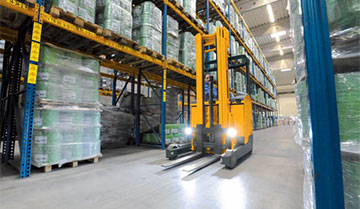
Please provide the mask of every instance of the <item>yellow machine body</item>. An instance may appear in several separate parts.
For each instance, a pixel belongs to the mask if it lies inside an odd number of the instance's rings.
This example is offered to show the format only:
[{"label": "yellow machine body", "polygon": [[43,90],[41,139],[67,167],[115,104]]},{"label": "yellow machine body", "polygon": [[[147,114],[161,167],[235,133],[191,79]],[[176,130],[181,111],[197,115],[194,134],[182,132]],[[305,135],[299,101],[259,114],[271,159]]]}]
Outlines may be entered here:
[{"label": "yellow machine body", "polygon": [[[191,104],[191,126],[194,130],[199,124],[210,129],[210,108],[209,101],[204,101],[204,65],[206,54],[213,51],[216,53],[217,61],[217,84],[218,100],[213,103],[213,121],[214,125],[220,125],[222,129],[221,144],[224,145],[221,154],[225,152],[228,149],[234,149],[239,144],[238,142],[239,138],[243,138],[243,143],[248,143],[250,137],[253,133],[252,122],[252,104],[250,96],[246,95],[240,102],[231,102],[230,99],[229,76],[228,63],[229,34],[226,28],[222,27],[221,28],[217,28],[215,34],[205,35],[197,34],[195,38],[196,50],[196,104]],[[227,135],[225,130],[229,128],[234,128],[236,131],[236,137],[230,138]],[[192,140],[192,150],[196,150],[196,134],[194,134]],[[214,151],[208,148],[204,148],[206,153],[214,153]],[[229,144],[231,140],[231,147],[226,147],[225,144]]]}]

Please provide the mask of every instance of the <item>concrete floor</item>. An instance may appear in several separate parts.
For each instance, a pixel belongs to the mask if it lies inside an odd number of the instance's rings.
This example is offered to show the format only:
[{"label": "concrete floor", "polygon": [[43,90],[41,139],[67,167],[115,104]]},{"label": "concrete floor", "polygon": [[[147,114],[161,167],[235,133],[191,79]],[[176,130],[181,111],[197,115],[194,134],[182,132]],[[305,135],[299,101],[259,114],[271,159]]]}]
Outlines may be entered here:
[{"label": "concrete floor", "polygon": [[165,171],[159,166],[165,162],[163,151],[154,149],[131,147],[125,149],[107,150],[103,151],[104,156],[98,164],[83,163],[76,168],[64,168],[56,169],[49,173],[42,173],[37,169],[33,169],[31,178],[18,180],[16,171],[6,166],[2,166],[0,182],[0,208],[13,209],[31,208],[42,209],[56,208],[67,209],[71,208],[80,209],[118,208],[125,209],[146,209],[201,208],[272,209],[298,209],[303,208],[302,199],[302,190],[303,178],[301,149],[293,140],[294,130],[290,125],[255,131],[253,154],[245,159],[234,170],[228,170],[218,162],[192,174],[186,173],[181,170],[182,166]]}]

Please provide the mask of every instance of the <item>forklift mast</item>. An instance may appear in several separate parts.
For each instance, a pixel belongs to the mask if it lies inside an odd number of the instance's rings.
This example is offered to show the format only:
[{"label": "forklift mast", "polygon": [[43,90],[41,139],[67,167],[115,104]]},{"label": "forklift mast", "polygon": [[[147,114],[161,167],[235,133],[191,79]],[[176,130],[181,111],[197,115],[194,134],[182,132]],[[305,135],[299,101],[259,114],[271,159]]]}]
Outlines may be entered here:
[{"label": "forklift mast", "polygon": [[[195,171],[219,160],[229,168],[234,168],[238,160],[247,154],[252,152],[253,139],[252,116],[252,104],[250,96],[249,63],[249,59],[244,55],[240,55],[229,57],[228,53],[229,43],[229,33],[225,27],[217,27],[215,34],[206,35],[198,34],[195,36],[196,54],[196,104],[191,104],[191,127],[188,127],[191,139],[191,144],[182,145],[176,144],[169,145],[166,151],[167,158],[174,159],[187,153],[185,151],[190,151],[189,155],[166,164],[162,165],[165,168],[170,168],[200,158],[204,158],[190,167],[183,170],[188,171]],[[240,93],[235,96],[231,93],[229,85],[229,69],[241,69],[245,68],[246,77],[247,93]],[[212,76],[210,76],[210,81],[207,85],[207,92],[205,92],[205,75],[211,72],[216,72],[217,82],[215,85]],[[207,58],[209,53],[216,53],[216,60],[210,60]],[[217,88],[218,99],[213,96],[213,88]]]}]

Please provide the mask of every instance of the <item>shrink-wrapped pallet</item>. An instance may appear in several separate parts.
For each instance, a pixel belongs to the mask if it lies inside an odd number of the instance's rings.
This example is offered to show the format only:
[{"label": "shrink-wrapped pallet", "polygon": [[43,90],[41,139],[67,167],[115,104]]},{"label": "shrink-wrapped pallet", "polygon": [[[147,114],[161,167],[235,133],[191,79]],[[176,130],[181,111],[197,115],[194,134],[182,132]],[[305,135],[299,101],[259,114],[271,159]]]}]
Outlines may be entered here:
[{"label": "shrink-wrapped pallet", "polygon": [[133,15],[133,30],[132,32],[133,40],[137,41],[141,46],[144,46],[161,54],[162,34],[162,14],[161,9],[157,8],[155,4],[149,1],[145,1],[139,5],[134,8]]}]

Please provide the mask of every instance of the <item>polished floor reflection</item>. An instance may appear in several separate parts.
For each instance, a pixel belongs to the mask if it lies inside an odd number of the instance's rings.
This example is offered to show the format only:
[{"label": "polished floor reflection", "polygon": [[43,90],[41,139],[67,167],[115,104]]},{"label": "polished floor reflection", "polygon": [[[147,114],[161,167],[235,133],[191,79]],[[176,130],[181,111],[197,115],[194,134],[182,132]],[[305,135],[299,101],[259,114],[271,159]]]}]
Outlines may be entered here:
[{"label": "polished floor reflection", "polygon": [[34,170],[31,178],[24,180],[17,180],[17,176],[12,174],[11,168],[2,166],[0,182],[0,208],[35,208],[39,209],[58,208],[75,208],[98,209],[102,208],[157,209],[189,208],[222,209],[302,209],[302,192],[303,176],[301,148],[293,141],[294,130],[292,126],[280,126],[255,132],[253,155],[244,158],[235,169],[229,170],[218,162],[192,174],[187,173],[181,170],[185,165],[168,170],[164,170],[159,166],[165,162],[163,151],[146,148],[129,147],[125,149],[107,150],[103,152],[104,156],[98,164],[81,164],[76,168],[67,168],[55,169],[50,173],[44,173]]}]

